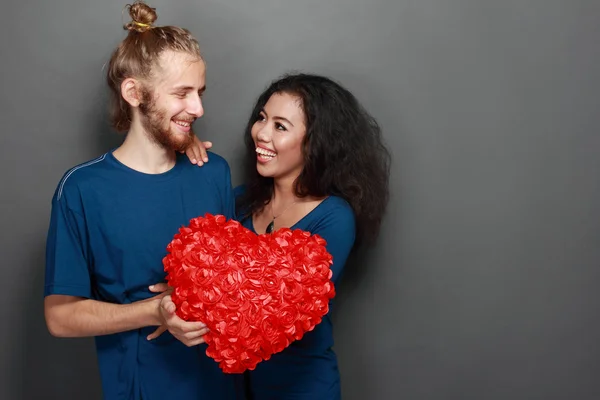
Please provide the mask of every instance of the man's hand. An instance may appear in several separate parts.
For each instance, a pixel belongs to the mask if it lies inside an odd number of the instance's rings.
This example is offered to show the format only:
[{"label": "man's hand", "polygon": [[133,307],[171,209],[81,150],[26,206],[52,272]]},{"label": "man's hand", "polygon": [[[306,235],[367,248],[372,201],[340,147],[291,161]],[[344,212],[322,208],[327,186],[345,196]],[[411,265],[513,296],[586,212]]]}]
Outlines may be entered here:
[{"label": "man's hand", "polygon": [[148,340],[152,340],[159,336],[167,330],[176,338],[188,347],[196,346],[204,342],[203,336],[209,331],[206,325],[200,322],[187,322],[178,317],[175,313],[176,307],[169,294],[162,297],[159,308],[163,324],[155,331],[147,337]]},{"label": "man's hand", "polygon": [[185,154],[189,157],[191,163],[201,166],[208,161],[207,149],[210,149],[212,146],[212,142],[208,141],[201,142],[194,134],[194,140],[192,144],[185,150]]},{"label": "man's hand", "polygon": [[140,302],[144,302],[151,303],[150,307],[151,307],[155,310],[154,314],[155,318],[155,325],[160,325],[164,322],[160,312],[160,308],[161,300],[166,296],[171,294],[173,288],[169,287],[167,283],[158,283],[153,285],[149,286],[149,290],[154,293],[159,293],[154,296],[144,300],[140,300]]}]

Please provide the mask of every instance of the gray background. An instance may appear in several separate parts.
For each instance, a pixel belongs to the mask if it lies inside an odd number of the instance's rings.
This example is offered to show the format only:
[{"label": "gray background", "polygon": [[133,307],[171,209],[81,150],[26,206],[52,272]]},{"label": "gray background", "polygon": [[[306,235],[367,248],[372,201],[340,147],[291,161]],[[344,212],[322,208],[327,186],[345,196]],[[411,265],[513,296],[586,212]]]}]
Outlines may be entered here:
[{"label": "gray background", "polygon": [[[340,290],[336,319],[336,339],[346,399],[600,399],[600,211],[599,102],[600,76],[600,2],[596,0],[283,0],[174,1],[154,0],[160,23],[187,26],[199,38],[208,66],[205,116],[195,130],[231,162],[235,184],[240,180],[241,132],[254,99],[270,80],[291,69],[330,75],[351,89],[380,122],[394,160],[391,179],[392,199],[380,239],[376,247],[355,257]],[[45,239],[53,191],[65,169],[105,152],[121,140],[107,128],[103,63],[126,33],[120,29],[123,1],[22,1],[4,5],[0,14],[1,71],[0,116],[1,241],[0,342],[1,354],[0,399],[100,399],[99,384],[92,339],[53,339],[44,328],[42,301]]]}]

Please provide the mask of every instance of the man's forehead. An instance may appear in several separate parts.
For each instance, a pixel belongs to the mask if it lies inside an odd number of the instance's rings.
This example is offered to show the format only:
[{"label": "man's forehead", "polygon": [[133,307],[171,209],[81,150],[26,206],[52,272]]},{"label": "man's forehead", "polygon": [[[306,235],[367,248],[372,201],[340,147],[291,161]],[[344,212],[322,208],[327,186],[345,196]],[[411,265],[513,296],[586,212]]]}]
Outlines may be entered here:
[{"label": "man's forehead", "polygon": [[161,86],[167,86],[172,87],[177,86],[198,87],[198,89],[204,86],[204,80],[205,68],[203,60],[197,56],[181,52],[166,51],[159,57],[159,67],[157,70],[157,77]]}]

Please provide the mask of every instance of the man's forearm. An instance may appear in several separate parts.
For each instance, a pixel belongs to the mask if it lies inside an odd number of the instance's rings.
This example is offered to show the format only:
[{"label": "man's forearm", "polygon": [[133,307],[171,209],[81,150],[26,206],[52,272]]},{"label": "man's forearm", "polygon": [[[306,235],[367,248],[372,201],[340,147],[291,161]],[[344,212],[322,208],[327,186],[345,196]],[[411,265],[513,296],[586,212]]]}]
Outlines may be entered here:
[{"label": "man's forearm", "polygon": [[104,335],[127,331],[143,327],[160,325],[158,309],[159,299],[154,298],[129,304],[115,304],[63,295],[51,295],[45,298],[45,315],[49,331],[53,336],[62,337],[83,337]]}]

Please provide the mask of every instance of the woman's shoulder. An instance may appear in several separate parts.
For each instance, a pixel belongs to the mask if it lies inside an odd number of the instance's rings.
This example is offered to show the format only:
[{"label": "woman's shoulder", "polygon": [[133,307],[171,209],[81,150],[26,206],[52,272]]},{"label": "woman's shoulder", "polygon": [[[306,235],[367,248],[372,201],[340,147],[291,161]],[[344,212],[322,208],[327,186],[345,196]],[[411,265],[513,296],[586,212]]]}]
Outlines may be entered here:
[{"label": "woman's shoulder", "polygon": [[325,227],[338,231],[338,229],[355,231],[355,215],[351,206],[346,200],[341,197],[331,195],[323,200],[307,217],[305,222],[313,229],[321,229]]},{"label": "woman's shoulder", "polygon": [[354,213],[352,208],[348,201],[341,197],[333,195],[329,195],[321,204],[322,208],[328,212],[338,213],[342,215],[350,216],[354,219]]}]

